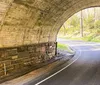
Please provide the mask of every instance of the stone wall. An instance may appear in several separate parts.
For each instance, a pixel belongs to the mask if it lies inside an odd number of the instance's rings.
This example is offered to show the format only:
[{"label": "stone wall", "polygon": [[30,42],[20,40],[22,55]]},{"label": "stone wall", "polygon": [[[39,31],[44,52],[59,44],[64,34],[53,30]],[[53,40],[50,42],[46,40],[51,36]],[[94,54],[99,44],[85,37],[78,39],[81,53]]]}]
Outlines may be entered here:
[{"label": "stone wall", "polygon": [[48,60],[54,56],[56,51],[55,48],[56,48],[55,41],[56,43],[57,34],[60,28],[66,20],[70,17],[75,13],[83,9],[94,6],[100,6],[100,0],[0,0],[0,64],[0,75],[1,77],[6,75],[6,76],[14,72],[25,68],[30,69],[30,66],[33,66],[37,64]]},{"label": "stone wall", "polygon": [[[16,72],[22,71],[21,74],[23,74],[23,69],[25,73],[26,70],[30,70],[31,71],[33,67],[33,70],[35,66],[36,68],[36,66],[46,62],[52,58],[54,57],[56,48],[56,43],[51,42],[49,43],[44,43],[32,45],[23,46],[10,48],[6,48],[0,49],[0,78],[2,78],[6,76],[10,76],[10,75],[15,73]],[[19,73],[16,74],[18,75],[21,73],[17,74]]]}]

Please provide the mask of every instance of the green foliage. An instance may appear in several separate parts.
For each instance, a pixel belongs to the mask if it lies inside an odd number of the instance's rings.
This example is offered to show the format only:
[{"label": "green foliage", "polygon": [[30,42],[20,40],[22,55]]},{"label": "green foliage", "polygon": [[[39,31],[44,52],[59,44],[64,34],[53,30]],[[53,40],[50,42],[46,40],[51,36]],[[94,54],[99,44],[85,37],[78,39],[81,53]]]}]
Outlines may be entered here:
[{"label": "green foliage", "polygon": [[98,21],[95,21],[95,27],[96,29],[100,29],[100,20],[96,20]]},{"label": "green foliage", "polygon": [[69,48],[69,46],[65,44],[58,43],[57,46],[58,49],[62,50],[66,50],[68,52],[73,53],[73,50]]},{"label": "green foliage", "polygon": [[71,19],[70,25],[74,28],[79,27],[79,22],[80,24],[79,18],[76,16],[75,16],[71,17],[70,21]]},{"label": "green foliage", "polygon": [[90,34],[90,35],[83,37],[82,40],[87,41],[92,41],[93,37],[94,38],[93,34]]},{"label": "green foliage", "polygon": [[[100,37],[97,36],[100,36],[100,22],[99,18],[97,18],[99,19],[95,18],[94,14],[94,10],[93,8],[92,13],[87,12],[89,13],[86,15],[85,13],[85,16],[83,12],[83,33],[84,35],[82,39],[80,36],[80,26],[81,28],[80,23],[80,13],[74,15],[70,18],[69,18],[65,24],[65,29],[62,27],[59,33],[60,34],[64,33],[64,32],[66,28],[66,35],[67,33],[66,37],[64,34],[64,38],[65,36],[68,40],[68,38],[76,40],[74,39],[76,39],[88,41],[94,41],[98,42],[99,41],[100,43]],[[95,16],[98,17],[100,16]]]},{"label": "green foliage", "polygon": [[100,36],[98,36],[94,38],[91,40],[94,42],[100,42]]},{"label": "green foliage", "polygon": [[93,29],[94,27],[94,19],[93,15],[88,15],[88,17],[84,18],[84,27],[87,29]]},{"label": "green foliage", "polygon": [[66,45],[59,43],[57,45],[58,49],[67,50],[68,49]]}]

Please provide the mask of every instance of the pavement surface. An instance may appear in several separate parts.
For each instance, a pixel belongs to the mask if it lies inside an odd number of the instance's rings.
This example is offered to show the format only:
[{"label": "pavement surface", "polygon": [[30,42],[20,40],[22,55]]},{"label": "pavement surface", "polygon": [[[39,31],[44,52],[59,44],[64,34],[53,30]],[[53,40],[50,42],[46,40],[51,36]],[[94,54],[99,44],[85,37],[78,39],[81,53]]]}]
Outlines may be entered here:
[{"label": "pavement surface", "polygon": [[69,65],[65,68],[66,67],[62,67],[63,70],[56,72],[56,73],[54,76],[52,73],[51,77],[48,77],[42,80],[40,80],[40,79],[35,82],[33,82],[31,81],[24,85],[100,85],[100,43],[89,42],[77,41],[67,41],[63,39],[58,39],[58,42],[69,45],[72,48],[77,52],[77,55],[75,56],[78,56],[77,60]]}]

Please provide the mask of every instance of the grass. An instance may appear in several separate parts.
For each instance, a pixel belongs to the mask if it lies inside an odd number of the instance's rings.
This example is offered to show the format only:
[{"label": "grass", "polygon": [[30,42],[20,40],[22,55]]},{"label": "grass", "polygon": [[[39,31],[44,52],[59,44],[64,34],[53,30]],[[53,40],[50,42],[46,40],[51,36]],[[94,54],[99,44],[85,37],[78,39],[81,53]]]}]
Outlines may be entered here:
[{"label": "grass", "polygon": [[57,45],[58,49],[63,50],[65,50],[71,53],[73,53],[73,52],[69,47],[69,46],[64,44],[58,43]]},{"label": "grass", "polygon": [[58,49],[67,50],[68,50],[68,46],[67,46],[64,44],[58,43],[57,45]]}]

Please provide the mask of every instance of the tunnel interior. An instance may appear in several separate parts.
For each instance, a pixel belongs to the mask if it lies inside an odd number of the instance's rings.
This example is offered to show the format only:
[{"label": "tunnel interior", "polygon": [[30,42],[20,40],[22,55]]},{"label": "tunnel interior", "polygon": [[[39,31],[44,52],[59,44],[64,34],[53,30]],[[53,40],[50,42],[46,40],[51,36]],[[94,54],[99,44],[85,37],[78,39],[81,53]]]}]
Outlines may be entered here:
[{"label": "tunnel interior", "polygon": [[100,6],[100,0],[57,0],[14,0],[0,0],[0,77],[2,78],[12,74],[14,72],[18,71],[22,69],[23,70],[27,69],[28,70],[30,69],[31,71],[30,67],[46,61],[52,58],[56,55],[56,43],[57,35],[59,31],[60,28],[67,19],[77,12],[81,10],[89,7]]}]

